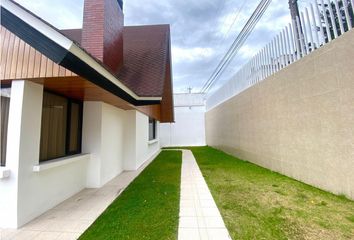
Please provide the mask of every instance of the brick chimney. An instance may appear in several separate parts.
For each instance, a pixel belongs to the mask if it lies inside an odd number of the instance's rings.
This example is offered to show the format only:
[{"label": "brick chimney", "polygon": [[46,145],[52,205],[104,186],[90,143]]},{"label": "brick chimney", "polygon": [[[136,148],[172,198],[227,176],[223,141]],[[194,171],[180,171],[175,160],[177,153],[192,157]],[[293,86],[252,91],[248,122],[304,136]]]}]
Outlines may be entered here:
[{"label": "brick chimney", "polygon": [[81,45],[84,49],[104,63],[109,69],[116,74],[123,63],[123,39],[124,17],[122,9],[123,5],[122,0],[84,0],[83,24]]}]

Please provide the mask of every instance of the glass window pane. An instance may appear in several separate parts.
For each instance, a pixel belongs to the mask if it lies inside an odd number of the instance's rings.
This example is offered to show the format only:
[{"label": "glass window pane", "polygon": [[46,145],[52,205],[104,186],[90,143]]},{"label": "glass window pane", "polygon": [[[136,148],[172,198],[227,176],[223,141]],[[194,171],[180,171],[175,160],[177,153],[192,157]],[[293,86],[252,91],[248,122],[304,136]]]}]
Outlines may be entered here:
[{"label": "glass window pane", "polygon": [[6,164],[6,152],[7,138],[8,118],[10,102],[10,98],[7,96],[1,96],[1,147],[1,153],[0,166],[5,166]]},{"label": "glass window pane", "polygon": [[156,121],[154,119],[150,118],[149,119],[149,140],[154,140],[156,137]]},{"label": "glass window pane", "polygon": [[67,108],[67,99],[63,97],[53,94],[44,91],[43,96],[43,101],[41,131],[40,159],[40,161],[51,159],[59,157],[65,156],[66,150],[66,136]]},{"label": "glass window pane", "polygon": [[70,129],[69,148],[69,152],[78,152],[79,150],[79,129],[80,123],[79,125],[80,117],[80,105],[77,103],[72,103],[71,106],[71,114]]}]

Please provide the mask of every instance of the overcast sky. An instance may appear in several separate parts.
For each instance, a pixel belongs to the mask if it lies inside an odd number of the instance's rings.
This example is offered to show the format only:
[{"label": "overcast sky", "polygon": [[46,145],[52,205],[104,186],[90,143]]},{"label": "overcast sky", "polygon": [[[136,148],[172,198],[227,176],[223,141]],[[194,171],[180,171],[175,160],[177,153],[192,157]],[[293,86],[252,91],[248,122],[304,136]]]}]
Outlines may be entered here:
[{"label": "overcast sky", "polygon": [[[153,0],[149,1],[137,0],[124,0],[125,25],[170,24],[171,28],[174,88],[175,92],[186,92],[188,87],[191,87],[193,92],[197,92],[207,80],[238,34],[258,4],[261,0],[189,0],[185,1],[177,0]],[[234,60],[219,80],[214,89],[225,81],[243,65],[263,46],[291,21],[288,6],[288,0],[273,0],[270,6]],[[15,0],[59,29],[72,28],[82,28],[83,0]],[[299,4],[305,4],[309,0],[301,0]]]}]

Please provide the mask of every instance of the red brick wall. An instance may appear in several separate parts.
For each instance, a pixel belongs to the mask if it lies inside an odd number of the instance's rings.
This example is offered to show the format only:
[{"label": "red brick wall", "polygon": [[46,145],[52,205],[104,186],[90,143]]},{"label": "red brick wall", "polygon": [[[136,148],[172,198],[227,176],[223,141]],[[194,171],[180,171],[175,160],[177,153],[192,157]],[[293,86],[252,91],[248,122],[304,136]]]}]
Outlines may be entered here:
[{"label": "red brick wall", "polygon": [[82,35],[82,39],[81,43],[82,47],[86,49],[87,51],[100,60],[103,61],[103,43],[104,27],[103,29],[104,21],[104,1],[100,0],[97,1],[93,0],[85,0],[84,3],[83,26]]},{"label": "red brick wall", "polygon": [[118,4],[117,0],[85,0],[84,5],[83,24],[82,39],[81,44],[87,51],[100,60],[111,70],[115,72],[119,69],[123,62],[123,36],[124,18],[122,10]]}]

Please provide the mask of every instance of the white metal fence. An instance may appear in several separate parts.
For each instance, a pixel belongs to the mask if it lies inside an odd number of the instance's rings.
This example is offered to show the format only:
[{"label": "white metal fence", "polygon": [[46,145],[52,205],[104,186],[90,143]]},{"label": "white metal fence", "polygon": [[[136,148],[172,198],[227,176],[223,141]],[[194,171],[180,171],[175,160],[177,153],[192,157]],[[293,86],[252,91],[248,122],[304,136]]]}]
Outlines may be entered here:
[{"label": "white metal fence", "polygon": [[314,0],[311,4],[300,13],[300,18],[296,18],[290,23],[269,43],[262,49],[228,81],[216,91],[207,97],[206,106],[210,109],[244,90],[305,56],[353,28],[354,24],[354,0]]}]

